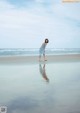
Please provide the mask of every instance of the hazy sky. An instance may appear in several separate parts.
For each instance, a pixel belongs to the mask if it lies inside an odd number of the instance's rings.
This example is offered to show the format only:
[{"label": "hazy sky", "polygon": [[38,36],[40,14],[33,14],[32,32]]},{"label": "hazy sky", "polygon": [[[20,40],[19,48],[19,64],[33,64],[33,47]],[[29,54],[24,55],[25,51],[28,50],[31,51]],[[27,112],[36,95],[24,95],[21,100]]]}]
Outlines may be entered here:
[{"label": "hazy sky", "polygon": [[47,47],[50,48],[80,48],[80,2],[76,3],[62,3],[62,1],[60,0],[0,0],[0,48],[39,48],[44,39],[47,38],[49,39],[49,43]]}]

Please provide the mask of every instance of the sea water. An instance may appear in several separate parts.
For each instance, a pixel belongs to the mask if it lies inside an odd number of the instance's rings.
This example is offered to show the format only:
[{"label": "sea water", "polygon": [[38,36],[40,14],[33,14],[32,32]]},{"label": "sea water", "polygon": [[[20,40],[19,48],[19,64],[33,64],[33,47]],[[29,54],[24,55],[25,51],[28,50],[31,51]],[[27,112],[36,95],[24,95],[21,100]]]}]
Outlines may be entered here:
[{"label": "sea water", "polygon": [[[14,55],[22,55],[25,56],[23,55],[27,56],[29,55],[30,56],[34,56],[32,55],[36,56],[34,55],[39,55],[39,48],[1,48],[0,51],[0,56],[4,56],[11,55],[9,56]],[[80,54],[80,48],[47,48],[45,51],[47,55],[56,55],[69,54]]]}]

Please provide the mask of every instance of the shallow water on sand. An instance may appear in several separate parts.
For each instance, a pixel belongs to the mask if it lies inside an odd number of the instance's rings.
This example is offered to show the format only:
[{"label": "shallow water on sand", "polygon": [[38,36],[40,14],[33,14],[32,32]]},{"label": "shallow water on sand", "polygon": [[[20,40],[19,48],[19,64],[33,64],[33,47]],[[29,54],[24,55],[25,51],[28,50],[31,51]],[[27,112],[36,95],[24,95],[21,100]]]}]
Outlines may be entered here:
[{"label": "shallow water on sand", "polygon": [[80,113],[80,62],[71,62],[65,63],[66,62],[62,63],[40,64],[15,65],[0,65],[0,106],[7,106],[7,112],[10,113]]}]

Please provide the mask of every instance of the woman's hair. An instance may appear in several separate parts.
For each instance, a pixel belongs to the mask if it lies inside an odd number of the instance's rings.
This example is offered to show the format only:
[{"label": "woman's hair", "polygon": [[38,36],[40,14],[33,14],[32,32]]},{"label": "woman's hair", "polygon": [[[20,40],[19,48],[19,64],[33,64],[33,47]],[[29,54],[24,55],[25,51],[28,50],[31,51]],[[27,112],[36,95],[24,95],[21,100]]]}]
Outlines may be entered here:
[{"label": "woman's hair", "polygon": [[45,43],[49,43],[49,40],[47,39],[45,39]]}]

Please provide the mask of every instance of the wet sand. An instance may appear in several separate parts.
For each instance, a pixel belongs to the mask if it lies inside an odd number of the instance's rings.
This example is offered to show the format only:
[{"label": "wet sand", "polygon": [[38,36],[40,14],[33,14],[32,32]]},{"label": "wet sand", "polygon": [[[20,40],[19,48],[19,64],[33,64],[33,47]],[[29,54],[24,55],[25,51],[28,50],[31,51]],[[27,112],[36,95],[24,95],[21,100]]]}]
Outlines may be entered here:
[{"label": "wet sand", "polygon": [[[0,56],[0,64],[27,64],[28,62],[29,64],[31,63],[32,64],[32,63],[34,64],[39,62],[38,56]],[[69,54],[69,55],[49,55],[49,56],[46,56],[47,59],[47,63],[51,63],[51,62],[68,62],[69,61],[70,62],[70,61],[74,61],[75,62],[75,61],[80,61],[80,54]],[[43,60],[43,59],[42,59]],[[43,62],[43,61],[42,62]]]},{"label": "wet sand", "polygon": [[[0,106],[6,106],[7,108],[7,113],[52,113],[80,113],[80,55],[62,55],[58,56],[47,56],[48,61],[46,62],[48,63],[42,62],[43,63],[38,62],[38,57],[36,56],[32,57],[26,56],[18,56],[10,57],[12,56],[4,57],[0,57]],[[20,64],[21,65],[16,65],[16,64]]]}]

